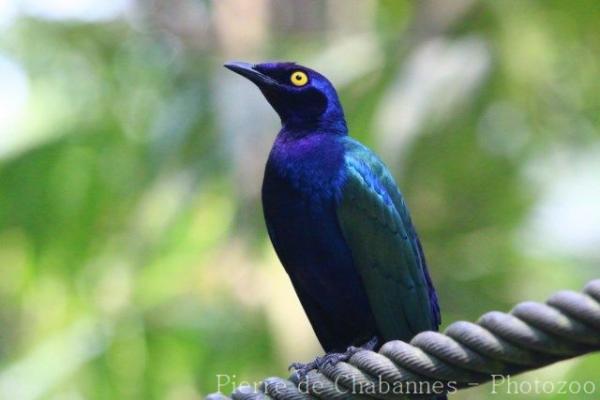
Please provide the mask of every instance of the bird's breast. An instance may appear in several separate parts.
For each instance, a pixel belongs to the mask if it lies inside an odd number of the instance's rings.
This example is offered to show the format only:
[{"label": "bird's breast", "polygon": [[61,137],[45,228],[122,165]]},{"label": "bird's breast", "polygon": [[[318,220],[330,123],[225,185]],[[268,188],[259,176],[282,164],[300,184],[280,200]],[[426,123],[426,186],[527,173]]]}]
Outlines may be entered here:
[{"label": "bird's breast", "polygon": [[336,214],[336,195],[340,189],[340,164],[343,160],[343,153],[339,154],[335,144],[324,140],[296,143],[292,146],[284,146],[276,144],[272,150],[266,167],[262,190],[262,200],[265,219],[271,240],[283,265],[295,284],[307,284],[318,279],[334,282],[337,275],[352,267],[351,257],[340,230]]},{"label": "bird's breast", "polygon": [[296,193],[296,195],[310,201],[321,201],[334,199],[339,192],[343,181],[342,167],[344,160],[344,148],[335,138],[328,135],[316,135],[309,137],[292,140],[277,140],[272,149],[266,166],[263,187],[269,192],[280,190],[285,186]]}]

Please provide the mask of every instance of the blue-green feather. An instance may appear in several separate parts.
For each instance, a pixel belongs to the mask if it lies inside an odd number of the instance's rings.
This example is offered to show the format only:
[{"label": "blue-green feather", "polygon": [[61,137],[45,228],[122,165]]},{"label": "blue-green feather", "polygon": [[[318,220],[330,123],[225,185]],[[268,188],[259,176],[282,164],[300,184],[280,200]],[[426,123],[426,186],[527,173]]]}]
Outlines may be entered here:
[{"label": "blue-green feather", "polygon": [[408,340],[417,333],[424,330],[437,330],[440,323],[440,314],[436,294],[431,282],[420,243],[402,196],[393,178],[381,160],[366,147],[349,137],[344,137],[345,154],[344,159],[345,180],[341,190],[336,211],[342,231],[352,255],[355,265],[363,281],[378,328],[384,339],[398,339]]}]

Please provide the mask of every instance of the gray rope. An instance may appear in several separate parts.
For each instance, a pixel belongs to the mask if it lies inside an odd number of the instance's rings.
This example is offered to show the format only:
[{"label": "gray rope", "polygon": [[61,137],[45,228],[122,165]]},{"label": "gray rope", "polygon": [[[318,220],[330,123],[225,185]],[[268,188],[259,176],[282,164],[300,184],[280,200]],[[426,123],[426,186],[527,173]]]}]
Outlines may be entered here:
[{"label": "gray rope", "polygon": [[393,399],[405,397],[407,392],[399,394],[389,390],[390,385],[415,385],[421,383],[453,385],[457,388],[469,387],[489,381],[494,374],[514,374],[542,367],[555,362],[600,350],[600,278],[589,282],[581,293],[569,291],[560,291],[549,298],[546,303],[524,302],[518,304],[508,313],[493,311],[482,315],[476,323],[462,321],[454,322],[442,333],[428,331],[418,334],[408,343],[396,340],[385,343],[378,352],[361,351],[353,355],[349,361],[311,371],[301,382],[293,376],[288,380],[275,377],[265,379],[256,391],[251,387],[238,387],[230,397],[220,394],[209,395],[206,400],[254,400],[265,399],[288,400],[321,399]]}]

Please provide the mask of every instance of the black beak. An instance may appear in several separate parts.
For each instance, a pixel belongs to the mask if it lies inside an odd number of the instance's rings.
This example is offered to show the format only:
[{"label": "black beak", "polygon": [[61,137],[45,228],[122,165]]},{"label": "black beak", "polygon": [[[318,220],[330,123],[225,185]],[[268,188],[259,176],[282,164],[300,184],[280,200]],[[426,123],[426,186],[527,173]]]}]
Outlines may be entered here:
[{"label": "black beak", "polygon": [[253,82],[260,87],[261,86],[278,84],[273,78],[263,74],[255,69],[253,64],[242,62],[229,62],[224,65],[225,67],[238,74],[243,76]]}]

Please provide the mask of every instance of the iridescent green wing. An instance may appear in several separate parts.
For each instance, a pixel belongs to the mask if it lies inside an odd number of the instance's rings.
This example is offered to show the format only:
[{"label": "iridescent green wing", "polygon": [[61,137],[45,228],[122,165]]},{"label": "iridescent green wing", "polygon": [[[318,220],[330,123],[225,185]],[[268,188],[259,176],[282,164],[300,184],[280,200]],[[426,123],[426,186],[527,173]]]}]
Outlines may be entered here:
[{"label": "iridescent green wing", "polygon": [[436,329],[439,324],[439,309],[436,296],[428,274],[419,241],[411,222],[408,210],[391,175],[383,163],[369,149],[349,138],[346,141],[345,172],[346,176],[337,207],[337,216],[344,236],[350,248],[355,263],[364,284],[380,332],[385,340],[392,339],[408,340],[420,331]]}]

